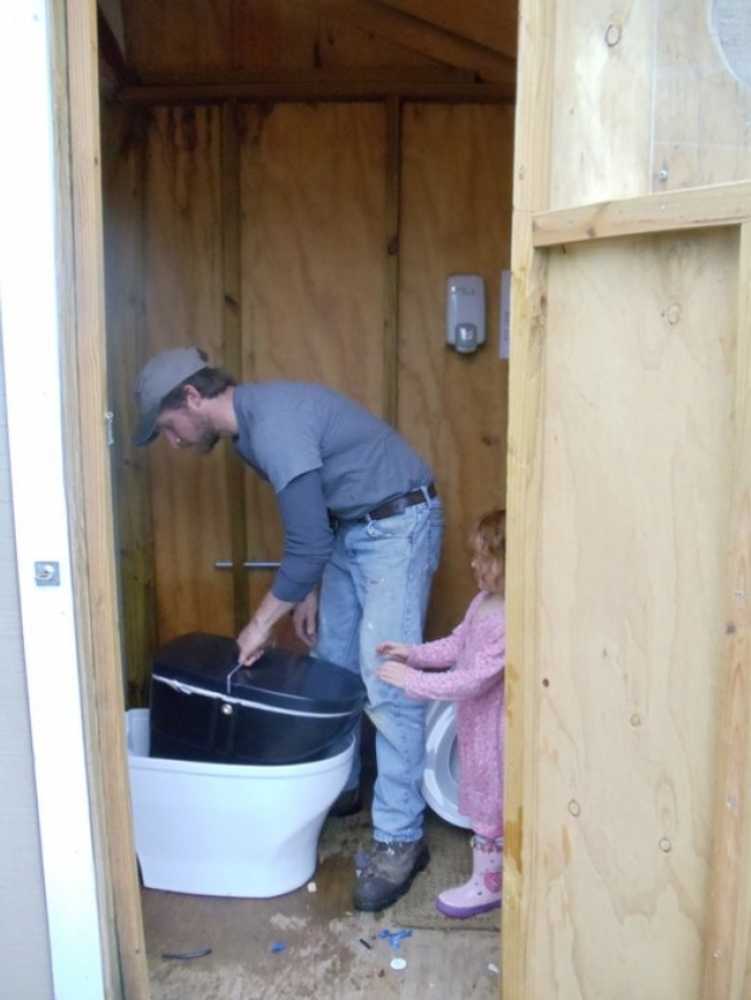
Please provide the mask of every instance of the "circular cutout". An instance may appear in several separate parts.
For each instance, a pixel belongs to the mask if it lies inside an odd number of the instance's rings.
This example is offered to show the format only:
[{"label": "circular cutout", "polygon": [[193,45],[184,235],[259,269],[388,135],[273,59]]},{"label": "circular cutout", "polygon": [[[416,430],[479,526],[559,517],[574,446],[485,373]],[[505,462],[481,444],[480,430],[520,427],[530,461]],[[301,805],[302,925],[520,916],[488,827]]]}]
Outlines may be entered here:
[{"label": "circular cutout", "polygon": [[736,79],[751,87],[751,5],[743,0],[712,0],[711,23],[712,31],[729,69]]}]

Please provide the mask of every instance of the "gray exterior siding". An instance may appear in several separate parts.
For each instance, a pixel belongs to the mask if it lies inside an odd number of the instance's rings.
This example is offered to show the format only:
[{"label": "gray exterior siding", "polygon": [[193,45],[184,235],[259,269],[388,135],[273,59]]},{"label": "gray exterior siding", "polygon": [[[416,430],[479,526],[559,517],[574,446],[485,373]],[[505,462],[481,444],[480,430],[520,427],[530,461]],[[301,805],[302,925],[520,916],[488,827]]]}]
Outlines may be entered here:
[{"label": "gray exterior siding", "polygon": [[53,996],[46,909],[44,892],[28,703],[21,626],[11,496],[3,358],[0,350],[0,721],[0,788],[2,792],[2,820],[0,824],[0,966],[0,1000],[47,1000]]}]

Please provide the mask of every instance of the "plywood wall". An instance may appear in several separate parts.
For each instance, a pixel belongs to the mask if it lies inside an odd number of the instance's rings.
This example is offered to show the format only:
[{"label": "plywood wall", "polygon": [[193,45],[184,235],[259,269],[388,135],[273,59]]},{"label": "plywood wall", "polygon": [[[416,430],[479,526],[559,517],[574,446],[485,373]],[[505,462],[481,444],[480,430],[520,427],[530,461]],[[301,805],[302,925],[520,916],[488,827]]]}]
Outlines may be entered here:
[{"label": "plywood wall", "polygon": [[[460,617],[473,592],[465,541],[470,520],[504,499],[507,364],[498,358],[498,302],[501,270],[508,265],[512,115],[506,107],[408,105],[404,111],[400,242],[387,231],[387,116],[384,104],[320,104],[240,105],[223,113],[221,107],[157,108],[145,111],[140,133],[142,200],[139,246],[142,290],[117,321],[118,286],[113,284],[111,337],[125,362],[121,379],[132,376],[143,356],[169,346],[197,343],[242,379],[299,378],[329,383],[382,415],[392,378],[399,429],[433,463],[448,512],[446,547],[431,616],[431,634],[447,632]],[[234,520],[245,508],[246,559],[278,561],[283,535],[271,489],[247,471],[237,493],[227,472],[239,460],[223,443],[206,459],[173,451],[160,441],[147,452],[130,452],[122,468],[123,482],[150,472],[148,529],[129,527],[141,544],[152,544],[157,641],[196,629],[232,634],[236,624],[232,573],[214,568],[217,561],[233,559]],[[478,271],[487,281],[489,343],[473,358],[460,358],[444,346],[445,279],[453,271]],[[385,275],[396,247],[400,270],[398,358],[387,354]],[[274,573],[261,570],[249,574],[251,608],[270,585]],[[228,233],[237,235],[237,288],[229,280]],[[126,425],[133,420],[129,385],[119,393]],[[122,248],[116,239],[112,251],[114,275]],[[118,342],[135,332],[137,346]],[[139,591],[138,578],[130,578],[128,592]],[[148,665],[135,663],[131,669],[144,674]],[[237,181],[236,206],[228,195]],[[140,608],[151,598],[140,589]]]},{"label": "plywood wall", "polygon": [[[148,119],[146,143],[144,265],[145,336],[148,355],[169,347],[198,344],[213,358],[223,357],[222,327],[223,293],[221,203],[221,113],[218,107],[154,109]],[[216,571],[215,561],[230,557],[230,530],[223,448],[198,461],[161,443],[149,452],[159,640],[200,628],[224,634],[233,630],[231,576]]]},{"label": "plywood wall", "polygon": [[[403,140],[398,422],[400,429],[431,463],[446,507],[449,527],[431,609],[431,627],[441,633],[460,620],[474,586],[469,564],[467,538],[474,519],[495,506],[505,506],[505,479],[508,364],[499,357],[499,309],[501,269],[509,267],[511,203],[513,109],[509,107],[408,105],[403,116]],[[445,343],[445,283],[451,273],[478,273],[486,280],[488,342],[476,355],[460,356]]]},{"label": "plywood wall", "polygon": [[[747,125],[751,111],[751,87],[733,72],[718,39],[713,13],[717,6],[702,0],[672,0],[666,3],[610,4],[600,0],[580,0],[556,5],[554,80],[554,108],[551,126],[552,155],[549,208],[557,208],[672,189],[739,180],[751,173],[751,136]],[[738,3],[739,19],[747,18],[745,5]]]},{"label": "plywood wall", "polygon": [[[246,380],[291,379],[321,382],[348,395],[381,415],[384,390],[383,338],[385,110],[381,104],[285,104],[261,113],[251,105],[242,109],[240,158],[242,193],[242,378]],[[247,475],[246,506],[251,558],[258,560],[279,560],[284,539],[272,489],[255,476]],[[253,572],[251,601],[258,600],[273,578],[271,573]]]}]

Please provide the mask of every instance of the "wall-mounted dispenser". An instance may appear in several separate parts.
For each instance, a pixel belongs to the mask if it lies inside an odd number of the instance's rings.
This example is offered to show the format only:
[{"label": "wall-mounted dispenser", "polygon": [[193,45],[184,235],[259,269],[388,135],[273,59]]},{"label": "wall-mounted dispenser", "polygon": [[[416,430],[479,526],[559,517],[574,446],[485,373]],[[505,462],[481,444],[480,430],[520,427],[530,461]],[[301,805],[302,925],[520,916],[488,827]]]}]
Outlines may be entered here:
[{"label": "wall-mounted dispenser", "polygon": [[485,323],[485,290],[483,276],[468,274],[456,274],[448,276],[446,296],[446,337],[448,344],[454,347],[457,352],[464,354],[474,353],[486,340]]}]

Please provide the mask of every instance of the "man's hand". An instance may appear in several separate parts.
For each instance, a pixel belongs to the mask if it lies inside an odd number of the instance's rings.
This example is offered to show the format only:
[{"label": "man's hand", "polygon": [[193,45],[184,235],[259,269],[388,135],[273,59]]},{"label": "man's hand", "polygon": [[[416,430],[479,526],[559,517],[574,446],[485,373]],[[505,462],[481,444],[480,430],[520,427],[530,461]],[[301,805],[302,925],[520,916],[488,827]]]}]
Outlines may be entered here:
[{"label": "man's hand", "polygon": [[412,646],[387,641],[382,643],[376,647],[376,652],[380,655],[399,662],[406,663]]},{"label": "man's hand", "polygon": [[259,658],[271,641],[273,627],[284,615],[289,613],[293,607],[293,603],[283,601],[277,598],[269,591],[258,606],[251,620],[242,631],[237,639],[239,650],[238,662],[242,665],[249,666]]},{"label": "man's hand", "polygon": [[412,668],[403,663],[392,660],[386,660],[377,670],[377,676],[383,681],[401,689],[405,689],[408,675]]},{"label": "man's hand", "polygon": [[271,629],[258,624],[254,619],[249,622],[239,635],[237,639],[239,650],[238,662],[245,666],[249,666],[259,659],[271,641]]},{"label": "man's hand", "polygon": [[296,605],[293,614],[293,622],[296,635],[310,648],[316,643],[317,635],[318,593],[317,589],[313,589],[301,602]]}]

